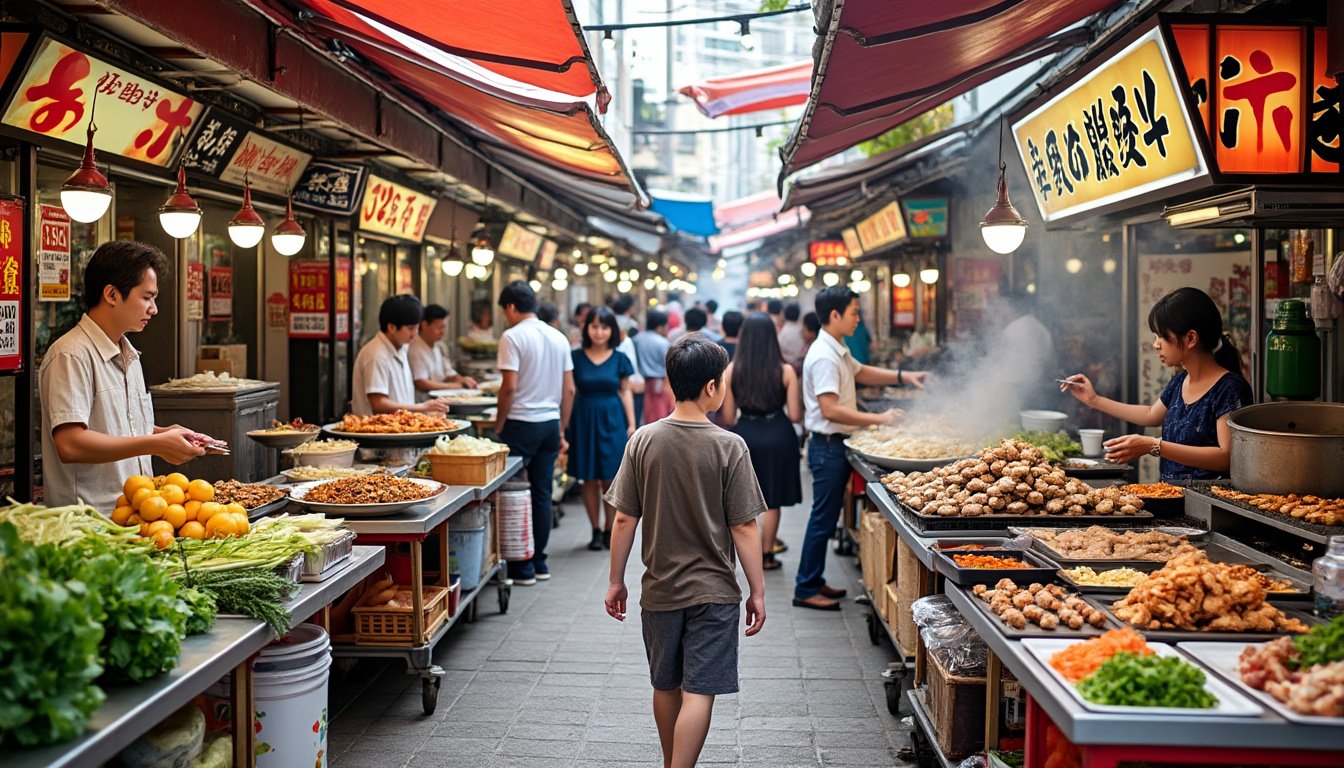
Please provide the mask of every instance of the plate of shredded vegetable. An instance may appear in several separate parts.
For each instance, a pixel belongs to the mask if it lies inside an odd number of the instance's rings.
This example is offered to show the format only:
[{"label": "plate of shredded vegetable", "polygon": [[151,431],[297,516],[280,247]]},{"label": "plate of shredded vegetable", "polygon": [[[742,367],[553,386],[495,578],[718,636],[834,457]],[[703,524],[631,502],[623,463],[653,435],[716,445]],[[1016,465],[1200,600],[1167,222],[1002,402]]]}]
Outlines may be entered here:
[{"label": "plate of shredded vegetable", "polygon": [[1044,638],[1026,638],[1021,643],[1081,705],[1092,711],[1121,714],[1162,714],[1255,717],[1263,714],[1264,708],[1188,660],[1172,646],[1161,643],[1148,643],[1138,633],[1128,629],[1117,629],[1084,641]]}]

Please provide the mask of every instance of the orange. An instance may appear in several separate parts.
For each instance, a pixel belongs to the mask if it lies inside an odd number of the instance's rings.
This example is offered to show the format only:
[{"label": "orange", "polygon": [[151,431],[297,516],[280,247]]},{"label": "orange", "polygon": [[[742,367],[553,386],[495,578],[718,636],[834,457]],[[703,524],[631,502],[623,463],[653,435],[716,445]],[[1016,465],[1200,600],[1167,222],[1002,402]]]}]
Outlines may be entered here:
[{"label": "orange", "polygon": [[135,491],[140,488],[145,488],[153,490],[154,485],[153,480],[149,477],[141,475],[133,475],[126,480],[123,486],[123,492],[127,499],[133,499]]},{"label": "orange", "polygon": [[160,495],[171,504],[183,504],[186,500],[186,494],[184,490],[178,486],[173,484],[165,484],[159,491]]},{"label": "orange", "polygon": [[159,488],[164,484],[165,480],[165,475],[158,475],[153,478],[155,488]]},{"label": "orange", "polygon": [[205,526],[196,521],[188,521],[179,529],[178,534],[182,537],[201,540],[206,538],[206,531]]},{"label": "orange", "polygon": [[241,515],[246,519],[247,513],[246,507],[237,502],[231,502],[226,505],[226,511],[235,514]]},{"label": "orange", "polygon": [[129,505],[123,504],[119,504],[112,514],[110,519],[117,525],[125,526],[130,517],[134,514],[134,510]]},{"label": "orange", "polygon": [[116,507],[129,507],[130,505],[129,499],[127,497],[124,493],[118,496],[116,501],[114,505]]},{"label": "orange", "polygon": [[167,532],[171,536],[174,532],[173,526],[165,520],[160,520],[146,524],[146,529],[150,537],[160,532]]},{"label": "orange", "polygon": [[167,521],[175,530],[181,527],[187,521],[185,508],[180,504],[169,504],[164,513],[162,520]]},{"label": "orange", "polygon": [[171,532],[161,530],[156,532],[150,537],[154,543],[157,549],[163,550],[171,546],[174,542],[174,538]]},{"label": "orange", "polygon": [[164,480],[164,485],[172,485],[180,488],[185,491],[189,486],[189,479],[182,473],[178,472],[174,472],[167,475]]},{"label": "orange", "polygon": [[183,506],[186,514],[186,521],[194,521],[198,519],[198,514],[203,502],[193,500],[187,500]]},{"label": "orange", "polygon": [[225,513],[212,516],[206,524],[206,531],[208,536],[212,538],[222,538],[236,536],[236,517],[230,514]]},{"label": "orange", "polygon": [[197,517],[197,521],[204,523],[208,523],[211,518],[226,511],[225,506],[216,502],[208,501],[201,504]]},{"label": "orange", "polygon": [[250,532],[250,523],[246,515],[247,514],[235,514],[236,521],[237,535],[242,536]]},{"label": "orange", "polygon": [[187,490],[187,494],[190,499],[205,502],[211,501],[214,497],[215,492],[213,487],[208,481],[198,479],[190,481]]},{"label": "orange", "polygon": [[132,493],[131,500],[131,507],[135,510],[139,510],[142,503],[145,499],[155,495],[155,490],[148,488],[139,488]]},{"label": "orange", "polygon": [[148,522],[141,522],[139,529],[139,535],[143,538],[149,538],[151,535]]},{"label": "orange", "polygon": [[162,496],[150,496],[142,501],[138,509],[141,519],[151,522],[158,521],[163,517],[169,506],[168,502]]},{"label": "orange", "polygon": [[132,513],[126,521],[125,525],[129,527],[137,527],[141,525],[143,521],[141,519],[138,514]]}]

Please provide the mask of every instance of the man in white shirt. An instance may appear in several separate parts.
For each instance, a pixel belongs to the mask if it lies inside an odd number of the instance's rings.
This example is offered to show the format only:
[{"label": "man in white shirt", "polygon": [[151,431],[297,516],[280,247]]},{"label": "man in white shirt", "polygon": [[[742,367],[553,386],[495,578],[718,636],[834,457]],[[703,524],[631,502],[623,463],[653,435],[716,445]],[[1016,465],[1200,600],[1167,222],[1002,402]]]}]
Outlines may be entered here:
[{"label": "man in white shirt", "polygon": [[778,332],[778,340],[781,353],[786,363],[796,368],[802,365],[807,344],[804,338],[801,320],[801,305],[797,302],[790,302],[783,310],[784,323]]},{"label": "man in white shirt", "polygon": [[206,453],[200,442],[205,438],[182,426],[155,427],[152,400],[147,390],[138,350],[132,346],[126,334],[142,331],[157,313],[158,277],[166,273],[170,263],[158,249],[137,241],[111,241],[98,247],[84,271],[84,300],[87,311],[76,326],[52,343],[38,371],[41,408],[44,499],[48,506],[72,505],[81,500],[110,515],[125,480],[134,475],[153,476],[151,454],[178,466]]},{"label": "man in white shirt", "polygon": [[795,606],[823,610],[839,610],[845,590],[826,586],[824,575],[827,544],[837,525],[850,472],[843,440],[859,426],[895,425],[903,414],[898,408],[879,414],[858,411],[857,384],[924,387],[926,372],[891,371],[857,363],[842,340],[853,334],[859,322],[858,294],[841,285],[821,290],[816,299],[816,311],[822,322],[822,331],[809,350],[803,365],[804,424],[812,434],[808,447],[807,462],[813,476],[813,506],[800,556],[793,602]]},{"label": "man in white shirt", "polygon": [[438,344],[446,334],[449,309],[437,304],[430,304],[425,306],[418,333],[409,344],[408,358],[416,391],[416,402],[425,402],[432,399],[429,393],[436,390],[470,388],[475,388],[477,383],[473,378],[457,374]]},{"label": "man in white shirt", "polygon": [[379,308],[379,333],[360,350],[354,365],[352,385],[352,413],[360,417],[403,410],[425,413],[444,413],[449,409],[446,401],[436,398],[417,403],[415,386],[408,355],[409,345],[416,335],[423,315],[422,305],[414,296],[405,294],[388,297]]},{"label": "man in white shirt", "polygon": [[570,345],[562,333],[536,318],[538,303],[534,290],[524,281],[516,281],[503,288],[498,301],[509,329],[501,335],[497,366],[503,376],[498,396],[496,433],[526,464],[531,494],[535,555],[531,561],[508,563],[509,576],[517,585],[528,586],[550,578],[546,549],[552,526],[552,492],[554,467],[560,453],[568,448],[562,436],[569,419],[575,393]]}]

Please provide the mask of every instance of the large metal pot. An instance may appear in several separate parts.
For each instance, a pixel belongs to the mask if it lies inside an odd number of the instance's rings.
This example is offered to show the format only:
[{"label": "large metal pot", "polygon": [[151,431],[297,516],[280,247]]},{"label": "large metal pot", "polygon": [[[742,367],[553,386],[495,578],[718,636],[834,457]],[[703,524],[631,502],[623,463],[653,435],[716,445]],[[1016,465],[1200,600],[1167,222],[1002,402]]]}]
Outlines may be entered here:
[{"label": "large metal pot", "polygon": [[1229,415],[1228,422],[1231,432],[1231,480],[1234,487],[1246,493],[1309,494],[1335,498],[1344,497],[1344,405],[1313,402],[1276,402],[1254,405],[1239,409]]}]

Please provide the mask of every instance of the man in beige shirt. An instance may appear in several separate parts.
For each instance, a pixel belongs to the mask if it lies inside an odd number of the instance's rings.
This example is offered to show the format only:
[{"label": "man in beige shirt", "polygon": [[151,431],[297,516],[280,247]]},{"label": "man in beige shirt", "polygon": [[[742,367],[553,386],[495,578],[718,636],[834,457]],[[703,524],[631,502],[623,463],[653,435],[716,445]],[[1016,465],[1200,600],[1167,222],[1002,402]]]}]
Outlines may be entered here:
[{"label": "man in beige shirt", "polygon": [[457,373],[438,346],[446,334],[449,309],[437,304],[425,305],[418,333],[408,345],[408,358],[416,391],[416,402],[425,402],[432,399],[429,392],[446,389],[475,389],[478,383],[472,378]]},{"label": "man in beige shirt", "polygon": [[201,443],[210,439],[179,426],[154,427],[153,407],[139,360],[140,356],[125,334],[142,331],[157,313],[158,277],[168,269],[167,257],[151,246],[132,241],[114,241],[99,246],[84,271],[84,298],[87,311],[75,327],[56,341],[45,355],[38,373],[41,405],[44,500],[50,506],[73,504],[80,499],[109,514],[126,478],[136,474],[153,476],[150,455],[156,455],[173,464],[182,464],[205,453]]}]

